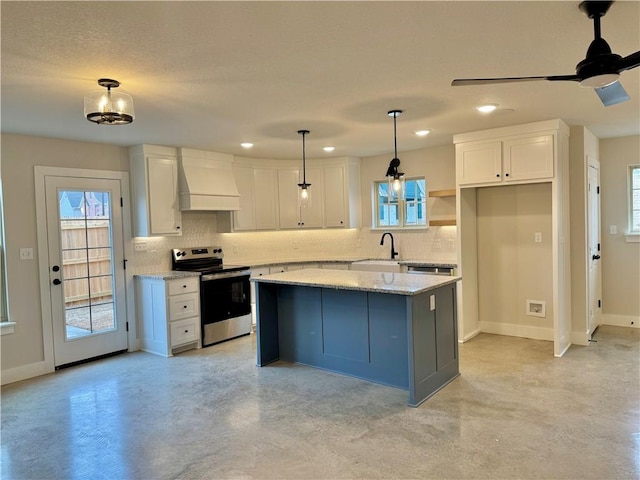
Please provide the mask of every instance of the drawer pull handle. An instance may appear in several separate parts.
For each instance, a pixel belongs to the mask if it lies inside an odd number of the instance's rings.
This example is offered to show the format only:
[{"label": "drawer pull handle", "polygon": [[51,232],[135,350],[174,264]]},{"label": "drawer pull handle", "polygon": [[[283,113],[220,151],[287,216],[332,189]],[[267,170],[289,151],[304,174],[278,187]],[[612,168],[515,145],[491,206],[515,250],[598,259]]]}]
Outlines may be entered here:
[{"label": "drawer pull handle", "polygon": [[183,285],[183,288],[187,288],[187,285]]},{"label": "drawer pull handle", "polygon": [[187,307],[187,305],[184,305],[183,308],[186,309]]},{"label": "drawer pull handle", "polygon": [[188,333],[189,331],[187,328],[184,332],[184,333]]}]

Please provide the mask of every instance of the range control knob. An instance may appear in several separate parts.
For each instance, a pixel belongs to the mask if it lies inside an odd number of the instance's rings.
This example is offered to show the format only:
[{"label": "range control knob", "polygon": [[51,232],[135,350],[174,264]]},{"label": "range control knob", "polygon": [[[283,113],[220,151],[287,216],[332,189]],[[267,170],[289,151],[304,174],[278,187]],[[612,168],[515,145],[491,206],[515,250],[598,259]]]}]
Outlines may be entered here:
[{"label": "range control knob", "polygon": [[186,256],[186,252],[184,251],[181,252],[182,256]]}]

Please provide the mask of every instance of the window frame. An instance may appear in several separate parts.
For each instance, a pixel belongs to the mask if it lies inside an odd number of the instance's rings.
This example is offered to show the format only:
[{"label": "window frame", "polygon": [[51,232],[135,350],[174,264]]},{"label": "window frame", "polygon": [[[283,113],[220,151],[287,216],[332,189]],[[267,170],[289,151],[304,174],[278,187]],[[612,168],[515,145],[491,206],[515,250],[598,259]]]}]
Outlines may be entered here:
[{"label": "window frame", "polygon": [[640,176],[640,164],[628,165],[627,178],[627,187],[628,221],[626,234],[635,236],[636,235],[640,236],[640,223],[636,229],[633,223],[634,211],[638,212],[640,216],[640,208],[634,210],[633,200],[635,191],[640,197],[640,188],[634,188],[633,183],[633,175],[636,170]]},{"label": "window frame", "polygon": [[[422,176],[405,177],[405,193],[407,184],[412,181],[424,181],[424,200],[420,202],[413,201],[409,202],[406,199],[402,200],[399,199],[397,203],[389,203],[383,205],[397,205],[398,213],[398,225],[380,225],[380,214],[382,205],[379,201],[380,197],[378,193],[380,185],[387,185],[388,180],[374,180],[372,187],[372,230],[423,230],[428,228],[427,207],[427,184],[426,177]],[[418,205],[423,204],[424,218],[424,223],[416,224],[407,224],[408,208],[412,205]]]}]

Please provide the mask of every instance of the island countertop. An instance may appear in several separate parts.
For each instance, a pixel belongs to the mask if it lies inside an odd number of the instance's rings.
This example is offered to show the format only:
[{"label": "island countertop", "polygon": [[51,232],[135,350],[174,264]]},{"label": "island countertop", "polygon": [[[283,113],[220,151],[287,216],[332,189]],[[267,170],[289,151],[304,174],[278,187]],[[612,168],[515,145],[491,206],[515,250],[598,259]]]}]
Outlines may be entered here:
[{"label": "island countertop", "polygon": [[412,296],[438,288],[461,280],[460,276],[421,275],[401,273],[376,272],[345,270],[311,269],[304,269],[262,276],[252,279],[252,281],[262,283],[284,284],[372,292]]}]

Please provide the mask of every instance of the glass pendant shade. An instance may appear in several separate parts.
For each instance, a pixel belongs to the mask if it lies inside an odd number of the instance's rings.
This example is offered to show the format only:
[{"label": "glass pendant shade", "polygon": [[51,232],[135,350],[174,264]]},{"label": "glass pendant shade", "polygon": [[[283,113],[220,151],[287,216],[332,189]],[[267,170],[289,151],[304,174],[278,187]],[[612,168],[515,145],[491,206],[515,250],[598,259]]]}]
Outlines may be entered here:
[{"label": "glass pendant shade", "polygon": [[306,149],[305,136],[310,132],[307,130],[299,130],[298,134],[302,135],[303,143],[302,162],[302,183],[298,183],[299,191],[299,203],[300,207],[308,207],[311,203],[310,187],[312,185],[306,182]]},{"label": "glass pendant shade", "polygon": [[311,205],[311,193],[309,188],[310,184],[298,184],[304,186],[300,186],[299,195],[299,203],[302,208],[307,207]]},{"label": "glass pendant shade", "polygon": [[399,171],[400,161],[397,154],[397,152],[396,118],[403,113],[402,110],[392,110],[388,112],[388,116],[392,116],[394,124],[394,157],[390,162],[386,175],[388,182],[388,192],[389,198],[396,198],[399,200],[405,200],[405,182],[404,173]]},{"label": "glass pendant shade", "polygon": [[87,120],[97,124],[118,125],[122,125],[132,123],[135,117],[132,97],[126,93],[113,90],[119,86],[119,82],[115,80],[105,79],[100,79],[97,83],[107,89],[87,93],[84,98],[84,114]]}]

